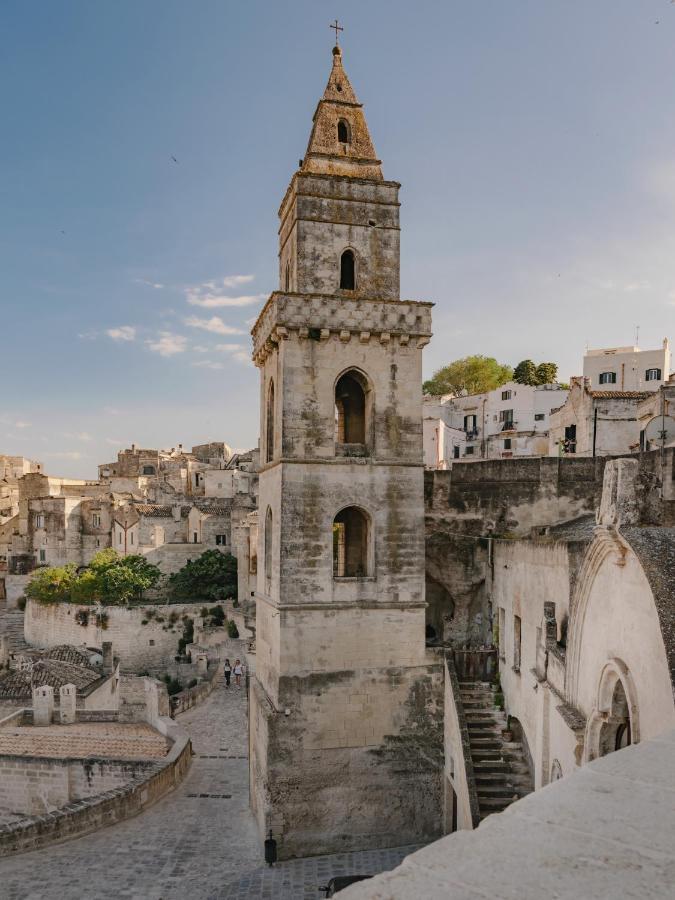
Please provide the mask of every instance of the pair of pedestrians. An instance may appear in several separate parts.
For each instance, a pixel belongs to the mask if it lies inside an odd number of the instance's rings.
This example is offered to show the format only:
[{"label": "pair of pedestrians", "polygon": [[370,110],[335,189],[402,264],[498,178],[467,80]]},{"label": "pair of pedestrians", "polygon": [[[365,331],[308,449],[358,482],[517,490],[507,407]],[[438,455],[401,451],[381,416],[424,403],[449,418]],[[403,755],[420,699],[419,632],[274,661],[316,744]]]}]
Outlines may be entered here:
[{"label": "pair of pedestrians", "polygon": [[231,665],[229,658],[226,658],[224,664],[224,675],[226,687],[229,689],[232,675],[234,675],[236,686],[241,686],[241,679],[243,672],[243,667],[241,661],[237,658],[235,661],[234,666]]}]

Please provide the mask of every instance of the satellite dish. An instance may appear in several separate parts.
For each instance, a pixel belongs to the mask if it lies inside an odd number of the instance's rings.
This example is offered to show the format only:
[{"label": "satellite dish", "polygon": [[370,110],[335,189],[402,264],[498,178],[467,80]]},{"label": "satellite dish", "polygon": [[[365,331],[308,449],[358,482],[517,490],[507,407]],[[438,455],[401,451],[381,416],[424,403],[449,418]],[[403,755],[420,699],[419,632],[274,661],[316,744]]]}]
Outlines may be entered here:
[{"label": "satellite dish", "polygon": [[675,443],[675,418],[668,415],[658,415],[650,420],[644,429],[645,439],[645,449],[656,449],[662,446],[669,446]]}]

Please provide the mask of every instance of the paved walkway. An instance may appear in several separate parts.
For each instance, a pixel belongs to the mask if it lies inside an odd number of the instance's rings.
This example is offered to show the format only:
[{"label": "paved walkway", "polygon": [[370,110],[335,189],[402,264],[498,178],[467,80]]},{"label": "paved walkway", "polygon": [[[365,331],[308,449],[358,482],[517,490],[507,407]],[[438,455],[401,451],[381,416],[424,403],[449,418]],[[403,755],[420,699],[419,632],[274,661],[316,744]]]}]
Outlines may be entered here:
[{"label": "paved walkway", "polygon": [[248,778],[246,703],[245,690],[218,686],[203,704],[181,715],[178,722],[191,734],[195,755],[189,774],[177,790],[137,817],[69,842],[0,861],[0,897],[5,900],[215,900],[315,900],[322,896],[316,889],[332,875],[354,872],[374,873],[393,868],[410,849],[375,851],[293,861],[268,869],[262,865],[262,849],[248,805]]}]

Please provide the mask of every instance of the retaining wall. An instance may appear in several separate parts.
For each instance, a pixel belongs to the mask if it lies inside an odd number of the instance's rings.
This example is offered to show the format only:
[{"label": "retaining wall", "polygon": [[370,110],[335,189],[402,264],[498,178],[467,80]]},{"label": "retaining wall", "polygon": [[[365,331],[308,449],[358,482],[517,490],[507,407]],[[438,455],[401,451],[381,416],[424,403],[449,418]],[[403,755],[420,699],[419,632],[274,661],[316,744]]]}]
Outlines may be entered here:
[{"label": "retaining wall", "polygon": [[[182,616],[198,617],[204,604],[147,604],[137,607],[105,607],[109,622],[104,630],[95,623],[95,608],[66,603],[43,605],[30,600],[26,604],[24,623],[24,638],[30,645],[47,648],[61,644],[102,648],[103,641],[112,641],[115,654],[119,659],[121,672],[164,671],[166,663],[173,660],[177,653],[178,643],[183,633]],[[87,626],[80,626],[75,620],[79,609],[85,609],[90,613]],[[180,617],[173,626],[169,626],[169,616],[174,612]],[[146,610],[153,610],[156,615],[149,619]],[[156,616],[161,616],[164,621],[158,622]]]},{"label": "retaining wall", "polygon": [[[72,802],[52,812],[20,820],[0,828],[0,856],[5,856],[42,847],[52,843],[76,837],[123,820],[139,813],[169,792],[182,781],[190,765],[192,750],[188,735],[173,722],[165,718],[159,718],[155,727],[174,741],[168,756],[160,761],[148,763],[126,785],[110,789],[102,793]],[[110,765],[106,760],[94,760],[94,765],[100,764]],[[53,759],[40,762],[53,763]]]}]

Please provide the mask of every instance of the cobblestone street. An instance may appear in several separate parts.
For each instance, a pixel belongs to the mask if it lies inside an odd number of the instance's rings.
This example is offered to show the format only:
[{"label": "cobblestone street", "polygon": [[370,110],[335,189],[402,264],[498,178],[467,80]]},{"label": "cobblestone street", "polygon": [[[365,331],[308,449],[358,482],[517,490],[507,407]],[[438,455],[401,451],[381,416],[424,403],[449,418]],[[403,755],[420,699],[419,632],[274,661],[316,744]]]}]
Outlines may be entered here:
[{"label": "cobblestone street", "polygon": [[3,900],[174,900],[245,900],[261,898],[272,900],[315,900],[322,895],[316,889],[333,875],[353,872],[374,873],[393,867],[413,848],[347,854],[288,862],[270,869],[263,866],[262,849],[248,805],[247,727],[245,690],[232,687],[228,692],[220,684],[204,703],[179,717],[180,724],[191,734],[195,755],[189,774],[179,788],[138,817],[69,842],[0,861],[0,895]]}]

